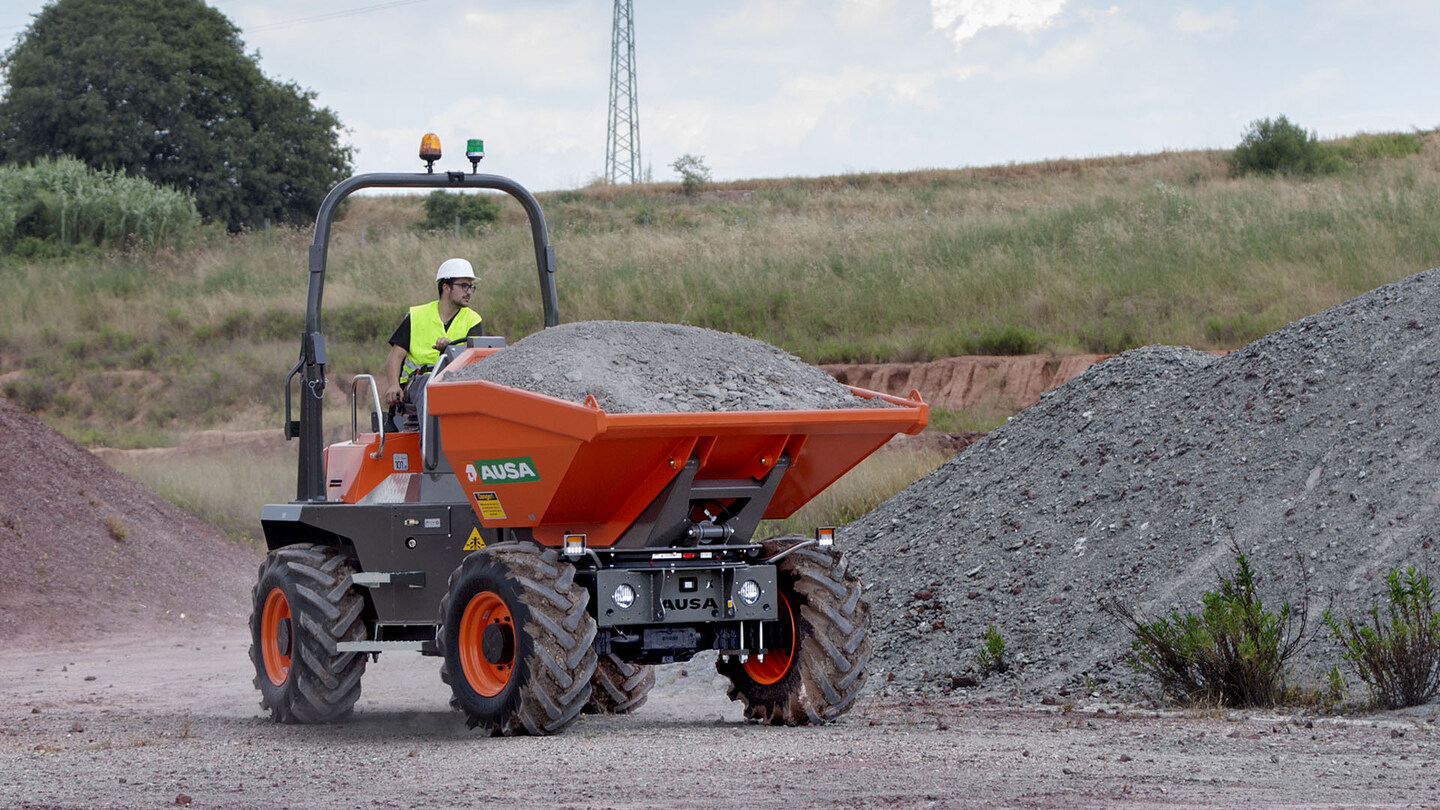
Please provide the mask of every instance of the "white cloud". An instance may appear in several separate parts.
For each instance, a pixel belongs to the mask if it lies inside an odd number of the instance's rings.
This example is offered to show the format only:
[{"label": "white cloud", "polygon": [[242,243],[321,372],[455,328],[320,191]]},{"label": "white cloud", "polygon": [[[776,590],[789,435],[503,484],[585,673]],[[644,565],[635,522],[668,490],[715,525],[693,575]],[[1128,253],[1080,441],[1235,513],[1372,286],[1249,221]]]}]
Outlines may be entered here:
[{"label": "white cloud", "polygon": [[1234,12],[1228,8],[1223,8],[1211,13],[1206,13],[1193,8],[1186,7],[1180,10],[1174,21],[1174,27],[1182,33],[1191,34],[1201,34],[1213,32],[1227,32],[1235,30],[1237,26],[1237,22]]},{"label": "white cloud", "polygon": [[841,25],[851,28],[866,28],[884,24],[896,14],[894,4],[889,0],[844,0],[837,12],[837,20]]},{"label": "white cloud", "polygon": [[960,83],[987,72],[982,66],[966,65],[949,70],[924,73],[919,72],[898,74],[887,77],[884,83],[887,89],[887,97],[893,102],[931,109],[940,108],[946,103],[938,90],[943,83],[948,82]]},{"label": "white cloud", "polygon": [[723,13],[707,21],[711,32],[715,37],[737,37],[743,40],[770,40],[781,39],[805,28],[813,28],[815,23],[813,13],[795,0],[780,2],[773,0],[748,0],[743,6],[728,13]]},{"label": "white cloud", "polygon": [[1045,51],[1030,67],[1037,74],[1054,77],[1063,77],[1092,66],[1098,62],[1106,51],[1104,45],[1094,37],[1082,37],[1065,41]]},{"label": "white cloud", "polygon": [[985,28],[998,27],[1010,27],[1022,32],[1032,32],[1045,28],[1063,9],[1068,0],[931,0],[932,24],[936,30],[954,29],[948,33],[958,47]]},{"label": "white cloud", "polygon": [[1120,11],[1119,7],[1113,5],[1104,9],[1098,9],[1084,8],[1079,11],[1081,17],[1089,21],[1094,21],[1117,15]]},{"label": "white cloud", "polygon": [[[453,30],[442,30],[441,41],[433,51],[449,58],[452,68],[461,71],[481,65],[506,66],[508,76],[526,83],[547,87],[574,87],[577,76],[585,76],[596,63],[608,65],[609,37],[595,34],[610,29],[609,14],[602,18],[593,4],[573,3],[561,6],[515,7],[500,12],[476,9],[463,12],[462,25]],[[478,75],[474,78],[482,87],[489,77]],[[597,82],[603,87],[608,75]]]}]

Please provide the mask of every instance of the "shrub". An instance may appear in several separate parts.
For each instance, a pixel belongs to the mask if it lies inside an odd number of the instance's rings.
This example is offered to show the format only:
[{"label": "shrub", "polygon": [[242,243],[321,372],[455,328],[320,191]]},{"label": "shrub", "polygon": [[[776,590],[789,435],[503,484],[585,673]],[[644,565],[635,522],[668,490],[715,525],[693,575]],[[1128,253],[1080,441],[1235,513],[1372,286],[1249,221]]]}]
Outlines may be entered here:
[{"label": "shrub", "polygon": [[1382,618],[1379,604],[1372,604],[1367,612],[1368,619],[1360,623],[1351,618],[1342,624],[1327,611],[1324,617],[1325,626],[1346,646],[1345,659],[1370,689],[1376,703],[1390,709],[1425,704],[1440,691],[1440,615],[1435,612],[1434,596],[1428,577],[1418,574],[1412,566],[1403,575],[1392,569],[1387,578],[1389,603]]},{"label": "shrub", "polygon": [[977,656],[976,662],[983,674],[1002,673],[1009,668],[1004,659],[1005,645],[1001,634],[997,627],[991,625],[985,631],[983,637],[983,645]]},{"label": "shrub", "polygon": [[441,231],[455,228],[457,220],[461,228],[471,233],[488,223],[498,221],[502,205],[497,199],[489,195],[451,193],[437,190],[426,196],[423,203],[425,218],[415,226],[421,231]]},{"label": "shrub", "polygon": [[1417,154],[1421,151],[1422,142],[1419,136],[1413,133],[1382,133],[1376,134],[1360,133],[1333,147],[1335,152],[1346,161],[1353,163],[1386,159],[1398,159]]},{"label": "shrub", "polygon": [[1267,118],[1254,121],[1229,159],[1231,175],[1238,176],[1250,173],[1296,175],[1336,172],[1343,167],[1343,160],[1335,152],[1319,142],[1315,134],[1289,121],[1282,115],[1273,120]]},{"label": "shrub", "polygon": [[1086,324],[1076,329],[1076,336],[1082,348],[1087,352],[1101,354],[1118,354],[1145,345],[1145,341],[1140,336],[1141,330],[1132,324],[1108,321]]},{"label": "shrub", "polygon": [[105,524],[107,532],[112,539],[119,543],[125,542],[129,536],[129,529],[125,526],[121,517],[117,515],[110,515],[105,520]]},{"label": "shrub", "polygon": [[[1266,610],[1255,590],[1255,577],[1246,557],[1236,550],[1237,571],[1233,580],[1221,578],[1219,590],[1205,593],[1201,615],[1172,613],[1171,618],[1150,622],[1140,619],[1129,607],[1114,601],[1104,608],[1125,623],[1134,636],[1129,663],[1139,672],[1156,678],[1165,694],[1187,705],[1272,706],[1281,700],[1286,663],[1302,645],[1306,610],[1296,611],[1286,602],[1277,613]],[[1299,628],[1293,633],[1290,627],[1298,620]]]},{"label": "shrub", "polygon": [[1002,328],[988,328],[978,337],[966,342],[971,354],[1008,355],[1019,355],[1032,354],[1038,351],[1041,345],[1041,337],[1030,329],[1013,325],[1008,325]]},{"label": "shrub", "polygon": [[356,304],[339,308],[328,316],[326,323],[329,330],[331,339],[352,341],[365,343],[374,342],[385,342],[401,320],[396,307],[385,307],[368,304]]},{"label": "shrub", "polygon": [[57,394],[58,389],[56,383],[51,379],[33,380],[21,379],[7,382],[3,389],[5,397],[26,412],[34,413],[44,410],[52,404]]}]

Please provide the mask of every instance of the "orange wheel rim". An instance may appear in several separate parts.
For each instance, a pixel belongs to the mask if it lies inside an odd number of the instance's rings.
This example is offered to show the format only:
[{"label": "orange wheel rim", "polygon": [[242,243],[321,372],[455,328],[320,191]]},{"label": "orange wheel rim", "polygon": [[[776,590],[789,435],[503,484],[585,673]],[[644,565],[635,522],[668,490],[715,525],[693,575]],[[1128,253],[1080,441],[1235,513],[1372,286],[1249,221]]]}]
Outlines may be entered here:
[{"label": "orange wheel rim", "polygon": [[262,611],[261,622],[261,649],[265,675],[274,686],[281,686],[287,681],[291,663],[291,651],[293,647],[293,629],[291,625],[291,614],[287,600],[282,590],[277,587],[268,592]]},{"label": "orange wheel rim", "polygon": [[511,613],[503,599],[493,592],[485,591],[474,596],[467,605],[461,619],[457,643],[460,663],[469,686],[478,694],[485,697],[496,697],[509,682],[514,669],[515,657],[514,625]]},{"label": "orange wheel rim", "polygon": [[761,661],[758,656],[750,656],[742,666],[750,678],[758,684],[771,685],[782,679],[789,670],[794,656],[795,634],[794,617],[787,600],[783,594],[777,594],[779,614],[775,636],[770,639],[769,650]]}]

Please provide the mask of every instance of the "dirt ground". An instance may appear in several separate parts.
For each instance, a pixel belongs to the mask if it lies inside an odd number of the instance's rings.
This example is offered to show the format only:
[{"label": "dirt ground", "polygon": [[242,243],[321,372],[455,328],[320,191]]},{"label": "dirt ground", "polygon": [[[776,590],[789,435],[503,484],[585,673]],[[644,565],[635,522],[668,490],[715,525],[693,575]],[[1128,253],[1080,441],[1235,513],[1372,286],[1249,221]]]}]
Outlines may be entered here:
[{"label": "dirt ground", "polygon": [[778,728],[747,725],[707,661],[662,667],[650,701],[631,716],[589,716],[555,737],[494,739],[476,736],[449,707],[436,659],[391,652],[369,667],[355,715],[337,726],[277,726],[259,713],[243,624],[219,624],[184,635],[111,636],[60,649],[8,648],[0,663],[0,808],[275,807],[374,808],[505,805],[527,807],[1001,807],[1046,808],[1103,807],[1440,807],[1440,744],[1435,710],[1357,719],[1238,713],[1162,713],[1117,707],[1008,706],[999,703],[863,701],[840,722],[826,727]]}]

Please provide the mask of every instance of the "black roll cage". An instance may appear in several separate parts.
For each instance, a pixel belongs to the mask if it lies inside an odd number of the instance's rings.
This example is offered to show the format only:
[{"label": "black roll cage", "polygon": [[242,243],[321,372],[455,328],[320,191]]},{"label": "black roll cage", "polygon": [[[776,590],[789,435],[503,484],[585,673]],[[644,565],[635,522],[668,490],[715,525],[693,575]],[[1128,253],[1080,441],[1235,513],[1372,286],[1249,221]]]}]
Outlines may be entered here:
[{"label": "black roll cage", "polygon": [[[507,193],[522,205],[530,221],[543,309],[543,324],[546,328],[559,324],[554,255],[543,213],[533,194],[515,181],[499,175],[458,172],[437,173],[372,173],[353,176],[337,184],[327,195],[318,210],[313,241],[309,251],[309,277],[305,330],[301,335],[300,358],[285,379],[285,439],[299,439],[296,502],[325,502],[322,406],[325,383],[326,348],[321,326],[322,301],[331,224],[340,203],[353,192],[366,188],[490,189]],[[301,377],[299,420],[292,419],[291,383],[298,373]]]}]

